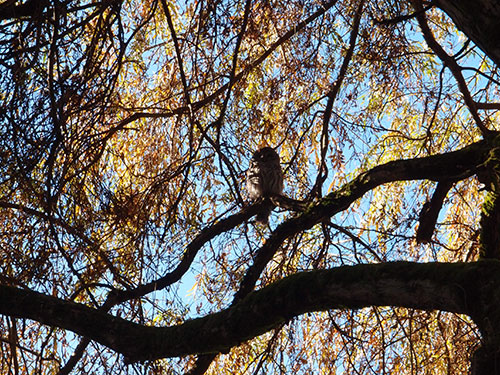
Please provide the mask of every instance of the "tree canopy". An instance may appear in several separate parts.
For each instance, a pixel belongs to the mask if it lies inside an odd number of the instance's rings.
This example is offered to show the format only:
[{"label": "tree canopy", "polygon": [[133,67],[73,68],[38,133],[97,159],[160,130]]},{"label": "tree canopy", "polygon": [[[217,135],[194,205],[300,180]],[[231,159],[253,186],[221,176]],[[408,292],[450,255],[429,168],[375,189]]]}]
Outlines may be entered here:
[{"label": "tree canopy", "polygon": [[[0,5],[0,372],[10,374],[108,373],[113,374],[252,374],[269,373],[424,374],[500,374],[500,237],[500,136],[498,132],[500,74],[499,5],[492,0],[470,1],[227,0],[195,1],[137,0],[76,1],[72,0],[5,0]],[[267,145],[278,151],[286,182],[283,195],[269,198],[276,206],[267,225],[254,219],[269,202],[248,200],[244,176],[253,151]]]}]

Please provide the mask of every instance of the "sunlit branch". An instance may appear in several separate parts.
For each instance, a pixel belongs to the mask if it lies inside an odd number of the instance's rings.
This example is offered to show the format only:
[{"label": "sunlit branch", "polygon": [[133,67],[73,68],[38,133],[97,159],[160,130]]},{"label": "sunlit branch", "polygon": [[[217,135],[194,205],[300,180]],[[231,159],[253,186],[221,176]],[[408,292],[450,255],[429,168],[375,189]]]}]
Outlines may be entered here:
[{"label": "sunlit branch", "polygon": [[[172,41],[173,41],[176,54],[177,63],[179,67],[179,71],[181,78],[185,100],[188,109],[191,109],[191,101],[189,93],[189,90],[184,69],[182,56],[179,45],[177,36],[175,30],[170,12],[168,5],[165,0],[161,0],[163,8],[167,21],[168,26],[172,37]],[[190,116],[192,115],[190,112]]]},{"label": "sunlit branch", "polygon": [[[241,71],[234,76],[233,85],[244,77],[249,72],[258,66],[278,48],[303,29],[309,24],[324,14],[336,4],[337,0],[331,0],[322,5],[317,11],[293,27],[275,42],[261,55],[253,62],[249,64]],[[187,106],[182,106],[174,109],[155,113],[139,112],[133,114],[121,121],[110,130],[109,136],[118,131],[123,130],[129,124],[137,120],[144,118],[169,118],[181,114],[188,114],[191,109]],[[212,93],[205,98],[191,104],[193,113],[208,104],[225,92],[229,87],[230,81]]]},{"label": "sunlit branch", "polygon": [[[362,174],[335,192],[330,194],[308,209],[301,205],[294,207],[298,210],[305,210],[302,214],[283,223],[277,228],[256,255],[254,263],[248,270],[236,295],[235,300],[241,299],[253,289],[262,271],[285,239],[311,227],[345,209],[368,191],[384,183],[403,180],[427,179],[436,181],[450,179],[461,179],[473,175],[482,164],[494,144],[488,141],[481,141],[458,151],[422,158],[394,161],[374,168]],[[180,263],[176,268],[159,279],[130,290],[115,291],[112,300],[114,304],[143,296],[153,291],[162,289],[179,280],[188,270],[200,248],[211,239],[229,229],[233,228],[247,220],[259,211],[259,205],[253,205],[203,230],[188,246]],[[287,200],[277,197],[276,202],[284,201],[286,205]]]},{"label": "sunlit branch", "polygon": [[219,145],[220,130],[227,107],[231,94],[231,90],[234,84],[238,65],[238,58],[240,50],[241,44],[243,40],[248,23],[251,8],[252,0],[247,0],[245,4],[245,9],[243,19],[243,23],[240,32],[238,33],[236,42],[232,57],[232,63],[230,75],[228,85],[227,92],[222,106],[217,123],[218,124],[217,137],[217,142]]},{"label": "sunlit branch", "polygon": [[120,274],[104,252],[100,249],[99,245],[86,235],[77,229],[68,224],[64,221],[58,218],[52,217],[54,216],[22,205],[3,201],[0,201],[0,208],[14,209],[24,213],[44,220],[50,225],[54,226],[55,225],[63,229],[68,233],[83,241],[88,246],[98,252],[101,258],[105,263],[117,282],[124,286],[128,285],[122,278]]}]

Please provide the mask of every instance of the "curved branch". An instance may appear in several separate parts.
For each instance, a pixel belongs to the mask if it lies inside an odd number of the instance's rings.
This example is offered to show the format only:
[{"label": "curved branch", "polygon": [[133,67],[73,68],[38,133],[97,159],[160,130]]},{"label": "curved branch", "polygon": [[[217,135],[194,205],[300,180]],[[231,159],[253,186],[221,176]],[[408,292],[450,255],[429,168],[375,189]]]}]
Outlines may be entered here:
[{"label": "curved branch", "polygon": [[431,199],[423,205],[422,209],[419,216],[419,225],[416,234],[416,239],[417,243],[427,243],[431,242],[432,237],[437,221],[440,212],[447,194],[453,185],[453,181],[443,181],[438,183]]},{"label": "curved branch", "polygon": [[181,279],[183,275],[187,272],[193,261],[196,255],[203,245],[218,235],[241,224],[259,212],[262,208],[262,204],[257,204],[247,207],[239,212],[224,219],[211,226],[204,229],[187,246],[181,261],[174,269],[158,279],[150,282],[146,284],[140,285],[130,290],[117,290],[113,291],[109,303],[116,304],[132,299],[141,297],[151,292],[165,288]]},{"label": "curved branch", "polygon": [[266,332],[296,316],[308,312],[332,309],[356,309],[371,306],[387,306],[404,307],[425,310],[439,310],[470,315],[481,320],[478,299],[491,297],[500,282],[500,261],[481,261],[474,263],[427,263],[399,262],[338,267],[330,270],[319,270],[295,274],[250,294],[232,307],[204,317],[187,321],[177,326],[159,328],[140,325],[73,302],[69,302],[27,290],[23,290],[8,286],[0,286],[0,313],[11,316],[36,320],[41,323],[66,329],[92,339],[124,355],[127,362],[151,359],[182,356],[198,353],[211,353],[225,351],[243,342]]},{"label": "curved branch", "polygon": [[359,175],[353,180],[336,191],[331,193],[309,208],[297,217],[290,219],[279,225],[266,242],[259,250],[255,256],[254,263],[248,270],[243,279],[239,290],[236,294],[235,300],[241,299],[251,292],[264,269],[285,239],[310,228],[344,210],[367,192],[374,188],[386,183],[398,181],[419,180],[424,179],[436,181],[459,180],[472,176],[481,168],[487,159],[492,148],[500,146],[500,138],[494,138],[478,142],[457,151],[426,157],[393,161],[376,167]]},{"label": "curved branch", "polygon": [[320,164],[316,180],[312,189],[309,195],[313,198],[322,196],[322,189],[323,183],[328,176],[328,171],[326,163],[326,156],[329,144],[329,126],[333,108],[333,104],[337,97],[339,91],[342,86],[348,67],[352,59],[356,45],[356,42],[359,31],[365,0],[361,0],[359,3],[354,16],[353,24],[349,40],[349,46],[344,57],[337,79],[331,86],[331,88],[326,96],[328,98],[325,108],[323,117],[321,139],[321,153]]}]

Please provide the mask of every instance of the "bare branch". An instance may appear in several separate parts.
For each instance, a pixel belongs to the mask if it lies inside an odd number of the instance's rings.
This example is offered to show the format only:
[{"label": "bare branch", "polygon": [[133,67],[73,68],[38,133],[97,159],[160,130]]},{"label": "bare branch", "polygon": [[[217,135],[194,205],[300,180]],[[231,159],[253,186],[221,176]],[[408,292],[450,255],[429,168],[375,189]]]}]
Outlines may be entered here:
[{"label": "bare branch", "polygon": [[500,110],[500,103],[496,103],[476,102],[476,106],[478,109],[487,110]]}]

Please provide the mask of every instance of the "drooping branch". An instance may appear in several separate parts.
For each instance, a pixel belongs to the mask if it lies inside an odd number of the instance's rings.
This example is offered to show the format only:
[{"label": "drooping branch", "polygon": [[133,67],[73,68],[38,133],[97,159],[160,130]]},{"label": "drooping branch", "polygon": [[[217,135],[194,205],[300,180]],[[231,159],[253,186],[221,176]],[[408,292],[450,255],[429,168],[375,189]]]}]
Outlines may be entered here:
[{"label": "drooping branch", "polygon": [[196,353],[209,353],[225,351],[245,341],[264,333],[296,316],[308,312],[344,308],[355,309],[370,306],[393,306],[429,310],[439,310],[467,314],[476,317],[480,316],[478,298],[489,298],[500,281],[500,263],[496,261],[483,261],[475,263],[422,263],[402,262],[350,266],[300,273],[290,276],[251,294],[230,308],[205,317],[187,321],[181,325],[169,327],[142,326],[79,304],[65,301],[49,296],[8,286],[0,286],[0,313],[15,317],[32,319],[42,323],[66,329],[90,338],[124,355],[127,361],[183,356]]},{"label": "drooping branch", "polygon": [[233,79],[222,85],[213,92],[200,100],[192,103],[191,106],[183,106],[159,113],[140,112],[131,114],[131,115],[118,123],[113,127],[111,135],[124,129],[124,127],[133,122],[140,119],[155,118],[170,118],[182,114],[187,114],[191,111],[196,112],[208,104],[213,103],[215,99],[223,94],[233,85],[245,77],[249,72],[258,67],[281,46],[287,42],[303,30],[314,21],[322,16],[336,4],[338,0],[329,0],[321,5],[316,11],[305,19],[299,22],[281,36],[265,50],[262,54],[253,61],[247,64],[244,69],[235,74]]},{"label": "drooping branch", "polygon": [[430,242],[433,234],[438,217],[440,211],[447,194],[453,185],[453,181],[441,181],[437,186],[430,201],[426,202],[422,208],[419,218],[419,226],[417,230],[416,237],[417,243],[426,243]]},{"label": "drooping branch", "polygon": [[323,183],[328,176],[328,170],[326,162],[326,157],[329,144],[329,126],[331,117],[333,110],[333,105],[341,88],[349,66],[353,56],[359,31],[365,0],[361,0],[359,3],[354,16],[353,24],[349,40],[349,46],[344,57],[343,61],[336,80],[332,85],[326,96],[327,100],[323,116],[321,139],[321,161],[318,169],[318,173],[314,184],[309,195],[314,198],[317,197],[321,197]]}]

